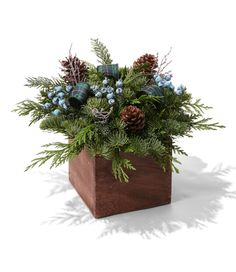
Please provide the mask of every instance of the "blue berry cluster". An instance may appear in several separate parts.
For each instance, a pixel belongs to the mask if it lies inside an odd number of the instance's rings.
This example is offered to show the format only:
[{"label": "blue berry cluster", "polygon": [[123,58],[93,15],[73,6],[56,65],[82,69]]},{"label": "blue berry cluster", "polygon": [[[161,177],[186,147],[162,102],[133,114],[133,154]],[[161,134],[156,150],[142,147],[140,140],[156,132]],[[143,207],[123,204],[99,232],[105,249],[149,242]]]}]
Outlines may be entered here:
[{"label": "blue berry cluster", "polygon": [[68,85],[64,90],[62,86],[57,86],[52,90],[48,92],[48,97],[51,101],[44,104],[43,107],[45,110],[49,110],[52,109],[51,114],[55,116],[59,116],[62,112],[68,110],[69,106],[69,105],[66,99],[64,98],[71,92],[73,88],[71,88],[73,87]]},{"label": "blue berry cluster", "polygon": [[170,74],[166,74],[162,75],[158,74],[155,74],[154,77],[156,84],[160,87],[168,88],[172,90],[176,89],[175,88],[172,82],[171,81],[172,75]]},{"label": "blue berry cluster", "polygon": [[162,75],[158,74],[155,74],[154,77],[154,79],[157,85],[160,87],[168,88],[174,91],[177,95],[181,95],[186,89],[186,87],[181,84],[179,87],[175,88],[175,87],[171,81],[172,77],[172,75],[170,74],[166,74]]},{"label": "blue berry cluster", "polygon": [[117,80],[115,85],[116,87],[117,88],[113,88],[113,87],[109,85],[109,79],[107,78],[105,78],[102,83],[103,83],[103,87],[101,88],[100,88],[96,85],[91,86],[91,91],[94,93],[95,97],[99,98],[106,97],[108,101],[109,105],[113,105],[115,102],[115,97],[121,95],[123,91],[122,86],[123,88],[123,83],[121,79]]}]

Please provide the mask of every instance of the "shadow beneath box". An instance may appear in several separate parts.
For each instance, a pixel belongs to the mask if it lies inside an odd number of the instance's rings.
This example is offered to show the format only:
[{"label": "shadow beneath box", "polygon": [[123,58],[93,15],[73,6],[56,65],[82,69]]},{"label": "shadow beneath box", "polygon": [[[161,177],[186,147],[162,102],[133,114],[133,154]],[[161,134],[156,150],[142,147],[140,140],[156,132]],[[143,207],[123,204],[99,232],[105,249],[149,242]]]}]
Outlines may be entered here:
[{"label": "shadow beneath box", "polygon": [[[204,228],[208,222],[215,223],[215,219],[218,212],[223,208],[221,202],[222,198],[236,198],[236,191],[230,191],[231,182],[224,180],[224,176],[236,168],[230,167],[223,168],[220,164],[211,171],[205,171],[207,164],[197,157],[180,158],[182,163],[181,170],[181,174],[173,174],[172,204],[171,204],[143,210],[116,215],[100,219],[94,219],[78,195],[66,202],[63,211],[50,218],[46,223],[66,223],[74,225],[89,222],[104,222],[104,228],[99,238],[108,235],[119,232],[128,234],[133,233],[138,234],[144,238],[160,237],[178,230],[185,226],[189,228]],[[57,182],[50,195],[67,190],[72,188],[68,181],[67,172],[57,177],[50,177]]]}]

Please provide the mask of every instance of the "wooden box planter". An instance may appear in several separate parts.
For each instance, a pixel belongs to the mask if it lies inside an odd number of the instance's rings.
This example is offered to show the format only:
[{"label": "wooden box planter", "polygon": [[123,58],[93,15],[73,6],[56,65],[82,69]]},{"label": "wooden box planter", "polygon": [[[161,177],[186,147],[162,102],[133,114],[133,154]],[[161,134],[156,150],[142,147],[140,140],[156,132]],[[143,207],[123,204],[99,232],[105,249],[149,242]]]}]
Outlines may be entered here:
[{"label": "wooden box planter", "polygon": [[122,183],[115,179],[111,170],[111,161],[98,157],[91,157],[87,151],[83,150],[77,157],[69,162],[69,177],[70,181],[88,207],[95,218],[99,218],[121,213],[137,210],[149,208],[170,203],[171,201],[171,171],[164,172],[153,160],[152,158],[147,157],[143,158],[132,154],[125,154],[125,157],[130,160],[136,169],[136,171],[129,171],[129,183]]}]

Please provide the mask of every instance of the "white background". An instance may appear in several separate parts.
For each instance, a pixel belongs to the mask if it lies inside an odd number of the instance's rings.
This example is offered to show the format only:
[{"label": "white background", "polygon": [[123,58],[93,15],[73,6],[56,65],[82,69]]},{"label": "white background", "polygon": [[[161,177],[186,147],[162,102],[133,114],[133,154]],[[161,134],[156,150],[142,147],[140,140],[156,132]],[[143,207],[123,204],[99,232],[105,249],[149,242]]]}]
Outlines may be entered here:
[{"label": "white background", "polygon": [[[49,1],[3,0],[0,4],[0,72],[1,79],[0,120],[1,128],[0,139],[1,161],[0,200],[0,271],[22,271],[26,272],[49,271],[224,271],[235,271],[236,216],[235,153],[235,90],[235,72],[236,54],[235,27],[236,23],[234,1],[167,1],[101,1]],[[90,38],[98,38],[107,45],[115,62],[121,65],[131,65],[133,61],[143,53],[154,53],[158,52],[162,55],[173,47],[171,68],[174,74],[174,83],[184,83],[196,98],[200,97],[205,103],[214,107],[208,114],[228,127],[223,130],[215,132],[195,133],[193,139],[184,139],[179,142],[190,156],[186,159],[182,159],[181,175],[173,175],[173,201],[171,205],[148,210],[115,216],[100,220],[94,220],[69,185],[66,165],[52,171],[45,167],[24,173],[24,168],[40,149],[41,145],[61,138],[56,135],[47,134],[40,131],[37,126],[27,127],[27,119],[10,112],[18,101],[35,96],[37,92],[24,87],[26,76],[56,76],[59,72],[59,60],[68,54],[69,47],[73,42],[73,50],[81,58],[96,63],[96,59],[90,50]]]}]

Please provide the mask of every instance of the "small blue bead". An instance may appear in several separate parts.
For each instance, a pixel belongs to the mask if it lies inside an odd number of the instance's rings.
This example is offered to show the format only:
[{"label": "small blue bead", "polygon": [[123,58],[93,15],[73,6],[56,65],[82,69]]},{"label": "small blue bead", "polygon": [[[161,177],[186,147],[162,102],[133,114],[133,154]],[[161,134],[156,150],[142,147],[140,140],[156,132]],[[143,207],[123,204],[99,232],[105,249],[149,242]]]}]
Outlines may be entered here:
[{"label": "small blue bead", "polygon": [[169,86],[170,89],[174,90],[175,88],[175,87],[172,83],[172,81]]},{"label": "small blue bead", "polygon": [[48,110],[51,106],[52,104],[47,102],[47,104],[46,102],[43,106],[44,109]]},{"label": "small blue bead", "polygon": [[66,111],[68,108],[67,104],[65,103],[64,102],[63,107]]},{"label": "small blue bead", "polygon": [[63,90],[64,89],[60,86],[55,86],[54,89],[56,92],[59,92]]},{"label": "small blue bead", "polygon": [[58,109],[54,109],[56,110],[52,111],[52,114],[55,116],[57,116],[61,114],[61,111]]},{"label": "small blue bead", "polygon": [[55,95],[54,94],[53,92],[48,92],[48,98],[51,99],[53,99],[51,98]]},{"label": "small blue bead", "polygon": [[66,87],[66,91],[69,93],[72,91],[73,87],[71,85],[67,85]]},{"label": "small blue bead", "polygon": [[165,74],[165,79],[166,81],[170,81],[172,77],[172,75],[171,74],[167,74],[166,76]]},{"label": "small blue bead", "polygon": [[117,96],[118,95],[122,94],[123,91],[122,88],[117,88],[116,91]]},{"label": "small blue bead", "polygon": [[64,102],[65,104],[65,99],[60,99],[58,103],[59,106],[63,107]]},{"label": "small blue bead", "polygon": [[156,83],[160,82],[162,79],[163,78],[159,75],[157,73],[155,77],[154,75],[155,81]]},{"label": "small blue bead", "polygon": [[118,88],[122,88],[123,84],[122,80],[120,78],[116,83],[116,87]]},{"label": "small blue bead", "polygon": [[112,93],[108,93],[106,97],[107,97],[108,100],[114,98],[114,94]]},{"label": "small blue bead", "polygon": [[170,87],[172,83],[170,81],[166,81],[163,85],[165,87]]},{"label": "small blue bead", "polygon": [[109,99],[108,102],[111,106],[112,105],[115,103],[115,100],[113,99]]},{"label": "small blue bead", "polygon": [[58,97],[63,98],[65,95],[65,93],[63,92],[59,92],[57,95]]},{"label": "small blue bead", "polygon": [[107,86],[109,82],[110,81],[106,78],[105,78],[102,83],[103,83],[104,86]]},{"label": "small blue bead", "polygon": [[109,86],[109,87],[106,88],[106,92],[108,93],[112,93],[114,90],[114,88]]},{"label": "small blue bead", "polygon": [[57,97],[55,97],[52,99],[52,103],[56,105],[57,103],[58,105],[59,98]]},{"label": "small blue bead", "polygon": [[102,93],[98,91],[98,92],[94,95],[98,98],[102,97]]}]

